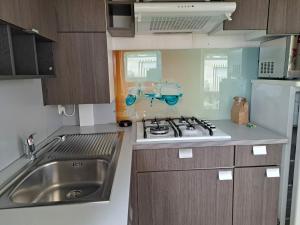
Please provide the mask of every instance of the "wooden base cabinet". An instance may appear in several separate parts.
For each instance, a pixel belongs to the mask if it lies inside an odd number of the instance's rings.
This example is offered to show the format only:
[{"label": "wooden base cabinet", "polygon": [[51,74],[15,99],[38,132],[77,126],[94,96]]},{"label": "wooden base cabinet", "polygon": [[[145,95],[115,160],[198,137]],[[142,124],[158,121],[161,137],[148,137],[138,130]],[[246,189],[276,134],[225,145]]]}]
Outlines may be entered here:
[{"label": "wooden base cabinet", "polygon": [[177,171],[154,172],[140,173],[137,176],[139,225],[203,225],[232,225],[232,208],[233,180],[228,180],[220,181],[218,178],[218,170],[199,170]]},{"label": "wooden base cabinet", "polygon": [[250,167],[248,168],[236,168],[234,171],[234,193],[233,216],[233,225],[277,225],[277,215],[280,177],[267,177],[267,169],[276,169],[271,167]]},{"label": "wooden base cabinet", "polygon": [[250,146],[234,146],[192,148],[192,155],[188,158],[179,158],[181,149],[140,150],[134,151],[131,183],[130,204],[130,225],[256,225],[277,225],[277,221],[280,175],[280,160],[282,145]]}]

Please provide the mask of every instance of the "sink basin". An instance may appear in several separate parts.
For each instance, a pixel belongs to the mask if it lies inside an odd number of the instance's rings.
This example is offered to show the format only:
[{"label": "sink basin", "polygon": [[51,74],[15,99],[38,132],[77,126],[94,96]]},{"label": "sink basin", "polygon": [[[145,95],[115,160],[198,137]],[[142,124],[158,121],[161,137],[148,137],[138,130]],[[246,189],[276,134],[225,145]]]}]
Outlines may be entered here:
[{"label": "sink basin", "polygon": [[74,134],[66,135],[64,139],[61,138],[57,144],[45,149],[38,157],[37,159],[28,164],[6,183],[0,190],[0,209],[53,205],[58,204],[80,203],[89,202],[109,201],[114,177],[117,164],[122,142],[123,133],[118,132],[116,133],[84,134]]},{"label": "sink basin", "polygon": [[72,160],[51,162],[44,165],[40,166],[26,176],[16,187],[9,196],[10,200],[15,203],[29,204],[34,203],[65,202],[76,201],[81,199],[86,201],[89,197],[94,197],[95,193],[100,196],[103,194],[103,186],[108,174],[108,163],[103,160],[88,160],[76,161]]}]

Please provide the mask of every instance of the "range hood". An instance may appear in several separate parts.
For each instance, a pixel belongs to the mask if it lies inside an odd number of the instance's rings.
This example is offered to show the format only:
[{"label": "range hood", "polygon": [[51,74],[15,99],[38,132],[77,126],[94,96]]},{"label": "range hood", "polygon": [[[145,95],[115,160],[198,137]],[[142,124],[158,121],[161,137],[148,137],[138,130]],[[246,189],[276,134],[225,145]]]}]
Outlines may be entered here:
[{"label": "range hood", "polygon": [[150,3],[134,3],[135,21],[135,29],[137,34],[162,33],[189,33],[193,32],[204,33],[208,33],[218,26],[223,23],[224,20],[231,20],[231,16],[236,8],[236,2],[162,2],[156,3],[152,2]]}]

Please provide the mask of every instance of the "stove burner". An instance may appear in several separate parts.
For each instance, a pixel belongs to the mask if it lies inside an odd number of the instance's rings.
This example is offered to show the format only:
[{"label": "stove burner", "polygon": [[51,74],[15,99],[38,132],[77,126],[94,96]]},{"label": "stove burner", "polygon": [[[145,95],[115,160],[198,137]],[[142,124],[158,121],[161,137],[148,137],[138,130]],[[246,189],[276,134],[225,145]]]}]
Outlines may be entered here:
[{"label": "stove burner", "polygon": [[165,125],[160,126],[152,127],[150,129],[150,133],[154,135],[163,135],[168,133],[169,131],[169,126]]},{"label": "stove burner", "polygon": [[150,123],[153,125],[155,124],[158,125],[161,123],[159,122],[161,121],[157,120],[157,118],[153,119],[152,119]]},{"label": "stove burner", "polygon": [[179,123],[182,124],[186,124],[188,122],[184,119],[186,118],[179,118]]},{"label": "stove burner", "polygon": [[192,131],[190,130],[195,130],[195,127],[191,125],[187,125],[186,128],[186,130]]}]

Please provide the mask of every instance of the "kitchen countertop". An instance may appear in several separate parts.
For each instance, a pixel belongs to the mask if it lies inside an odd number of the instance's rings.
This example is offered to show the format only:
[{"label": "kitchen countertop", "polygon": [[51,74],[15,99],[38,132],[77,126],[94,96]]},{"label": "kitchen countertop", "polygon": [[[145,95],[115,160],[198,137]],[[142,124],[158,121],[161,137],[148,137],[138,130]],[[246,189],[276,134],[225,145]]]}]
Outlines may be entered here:
[{"label": "kitchen countertop", "polygon": [[[119,128],[116,124],[98,125],[91,127],[67,126],[60,129],[51,136],[55,136],[63,134],[109,132],[120,131],[124,131],[123,141],[112,187],[111,198],[109,202],[99,202],[37,207],[0,210],[0,225],[5,225],[9,224],[18,225],[64,225],[68,224],[77,225],[81,225],[85,224],[92,225],[127,225],[131,168],[132,150],[145,149],[197,147],[210,146],[241,145],[276,144],[286,144],[288,140],[284,137],[271,131],[258,126],[255,128],[249,128],[237,125],[228,120],[222,120],[220,121],[213,121],[220,129],[232,136],[232,140],[220,141],[177,142],[167,143],[136,143],[136,126],[135,122],[131,128]],[[0,173],[0,182],[3,181],[3,177],[8,176],[8,171],[16,170],[18,162],[13,164],[8,170]],[[19,165],[24,164],[26,160],[20,158]]]},{"label": "kitchen countertop", "polygon": [[85,133],[111,132],[123,130],[124,133],[122,145],[119,157],[114,179],[111,194],[110,202],[101,202],[83,203],[63,205],[37,207],[0,210],[0,225],[6,225],[10,224],[17,225],[64,225],[68,224],[77,225],[127,225],[127,221],[129,198],[132,151],[132,136],[133,128],[120,128],[113,124],[108,125],[97,125],[93,127],[83,127],[73,126],[63,127],[53,134],[53,136],[62,134]]},{"label": "kitchen countertop", "polygon": [[272,144],[284,144],[288,142],[287,138],[281,135],[269,130],[257,125],[255,128],[249,128],[243,125],[238,125],[233,123],[229,120],[219,120],[215,121],[212,121],[217,127],[232,137],[231,140],[217,141],[196,141],[190,142],[192,141],[181,142],[183,141],[164,142],[136,143],[136,136],[132,136],[134,145],[133,146],[134,150],[144,149],[173,148],[186,148],[195,147],[216,146],[241,145],[249,145]]}]

